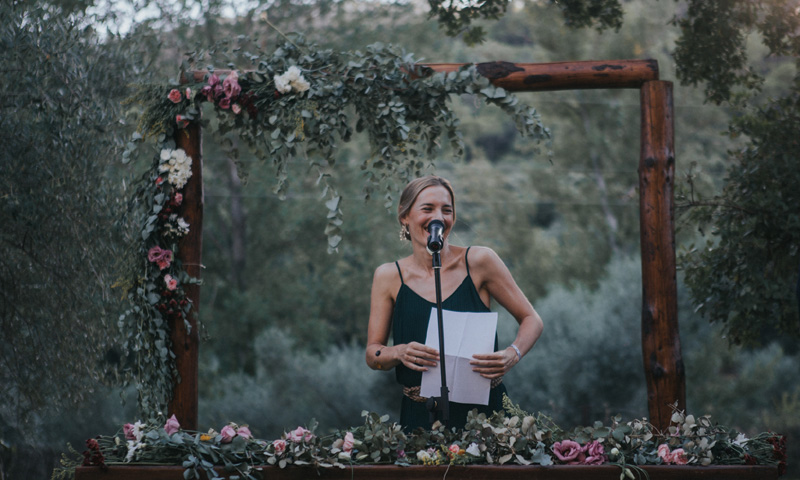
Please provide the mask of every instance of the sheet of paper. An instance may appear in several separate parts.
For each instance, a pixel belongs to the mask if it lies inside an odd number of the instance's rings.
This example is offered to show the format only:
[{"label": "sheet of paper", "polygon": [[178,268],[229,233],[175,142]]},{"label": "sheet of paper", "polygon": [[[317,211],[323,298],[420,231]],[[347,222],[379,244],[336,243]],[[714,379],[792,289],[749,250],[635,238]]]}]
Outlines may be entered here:
[{"label": "sheet of paper", "polygon": [[[458,312],[443,310],[443,317],[445,348],[446,379],[449,392],[449,400],[455,402],[488,405],[491,381],[474,372],[470,364],[473,354],[493,353],[497,324],[497,312]],[[441,381],[440,364],[423,372],[420,395],[424,397],[441,396]],[[426,345],[439,350],[439,340],[437,310],[433,306],[428,326]]]}]

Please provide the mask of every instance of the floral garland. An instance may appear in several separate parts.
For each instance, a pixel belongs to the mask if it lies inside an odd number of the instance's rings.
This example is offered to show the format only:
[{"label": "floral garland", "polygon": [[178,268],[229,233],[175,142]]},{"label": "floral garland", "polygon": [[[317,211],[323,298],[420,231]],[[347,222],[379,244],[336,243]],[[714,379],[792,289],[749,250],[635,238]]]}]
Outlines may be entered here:
[{"label": "floral garland", "polygon": [[[88,440],[81,464],[85,466],[128,465],[138,463],[181,464],[185,469],[184,478],[201,478],[200,471],[205,471],[209,478],[217,478],[213,467],[224,465],[244,478],[257,479],[259,470],[270,467],[306,466],[316,468],[346,468],[353,465],[389,464],[402,465],[616,465],[622,469],[621,478],[648,477],[641,467],[649,465],[775,465],[781,475],[786,471],[785,437],[766,432],[751,438],[743,434],[711,422],[708,416],[696,418],[675,410],[668,432],[661,433],[645,420],[636,420],[623,423],[616,417],[607,427],[598,422],[593,426],[565,432],[541,414],[533,416],[522,411],[505,397],[506,410],[488,417],[473,410],[463,430],[447,430],[438,422],[429,430],[406,434],[398,424],[389,422],[389,417],[363,411],[364,426],[317,437],[314,424],[307,428],[300,426],[271,441],[254,438],[248,426],[230,423],[219,431],[197,432],[182,430],[174,416],[167,420],[124,425],[118,435]],[[77,465],[76,461],[62,469],[62,474]]]},{"label": "floral garland", "polygon": [[201,122],[200,113],[203,102],[213,105],[218,120],[214,135],[238,134],[257,157],[275,166],[276,193],[283,195],[287,188],[287,163],[300,155],[300,149],[313,150],[317,157],[307,158],[311,172],[316,170],[327,210],[328,250],[335,250],[341,240],[342,211],[341,199],[331,179],[337,143],[350,140],[353,131],[367,131],[374,153],[363,161],[366,197],[381,185],[387,188],[386,199],[391,204],[390,181],[417,176],[446,135],[456,155],[464,151],[457,120],[448,103],[451,95],[473,94],[487,103],[497,105],[513,118],[520,132],[539,140],[550,137],[534,109],[518,103],[517,98],[482,77],[473,64],[444,75],[418,65],[411,56],[382,45],[369,46],[366,53],[316,50],[299,40],[285,44],[267,54],[247,54],[245,58],[254,68],[244,73],[234,70],[218,73],[210,68],[203,81],[179,86],[141,85],[127,103],[142,106],[138,129],[122,154],[124,163],[132,160],[145,138],[157,138],[158,150],[132,202],[141,212],[141,237],[132,249],[133,266],[121,285],[126,285],[131,306],[120,318],[120,326],[127,338],[125,346],[135,358],[128,381],[137,385],[140,409],[147,418],[165,410],[172,393],[175,370],[168,326],[170,321],[186,321],[191,305],[183,287],[198,280],[188,277],[178,260],[178,240],[192,228],[181,216],[184,186],[191,175],[191,158],[176,146],[174,138],[193,122]]}]

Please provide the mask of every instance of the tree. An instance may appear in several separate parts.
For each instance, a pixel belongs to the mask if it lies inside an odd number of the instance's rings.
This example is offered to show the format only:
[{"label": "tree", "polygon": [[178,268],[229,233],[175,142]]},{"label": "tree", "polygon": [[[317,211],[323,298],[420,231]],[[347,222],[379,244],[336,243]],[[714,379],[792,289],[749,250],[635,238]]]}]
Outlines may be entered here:
[{"label": "tree", "polygon": [[33,411],[74,404],[90,395],[96,386],[113,378],[106,370],[114,355],[114,322],[116,293],[112,293],[114,261],[122,247],[122,232],[115,224],[120,211],[124,211],[123,188],[107,174],[114,171],[125,129],[119,102],[125,95],[125,85],[132,80],[139,55],[113,38],[101,45],[90,28],[83,27],[81,14],[69,15],[59,8],[35,2],[1,2],[0,7],[0,61],[8,73],[0,81],[4,94],[0,106],[0,225],[0,369],[0,424],[16,426]]}]

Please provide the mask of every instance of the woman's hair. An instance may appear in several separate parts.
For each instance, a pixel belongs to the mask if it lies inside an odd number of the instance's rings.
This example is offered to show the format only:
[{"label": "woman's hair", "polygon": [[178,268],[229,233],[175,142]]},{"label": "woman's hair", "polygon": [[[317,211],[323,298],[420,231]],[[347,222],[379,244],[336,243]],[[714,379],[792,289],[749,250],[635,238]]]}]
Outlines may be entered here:
[{"label": "woman's hair", "polygon": [[430,175],[415,179],[408,183],[401,195],[398,207],[398,222],[403,225],[402,220],[410,211],[419,194],[426,188],[433,186],[441,186],[447,189],[450,195],[452,204],[454,221],[456,214],[455,196],[452,186],[448,180],[438,176]]}]

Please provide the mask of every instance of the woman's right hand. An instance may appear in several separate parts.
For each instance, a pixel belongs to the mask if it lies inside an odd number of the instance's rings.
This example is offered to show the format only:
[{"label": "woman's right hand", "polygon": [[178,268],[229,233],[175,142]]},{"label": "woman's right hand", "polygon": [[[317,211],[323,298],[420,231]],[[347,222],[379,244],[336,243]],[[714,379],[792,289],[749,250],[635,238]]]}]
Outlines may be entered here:
[{"label": "woman's right hand", "polygon": [[429,367],[434,367],[438,364],[439,358],[439,351],[418,342],[410,342],[410,343],[398,346],[398,359],[404,365],[410,369],[417,371],[427,371]]}]

